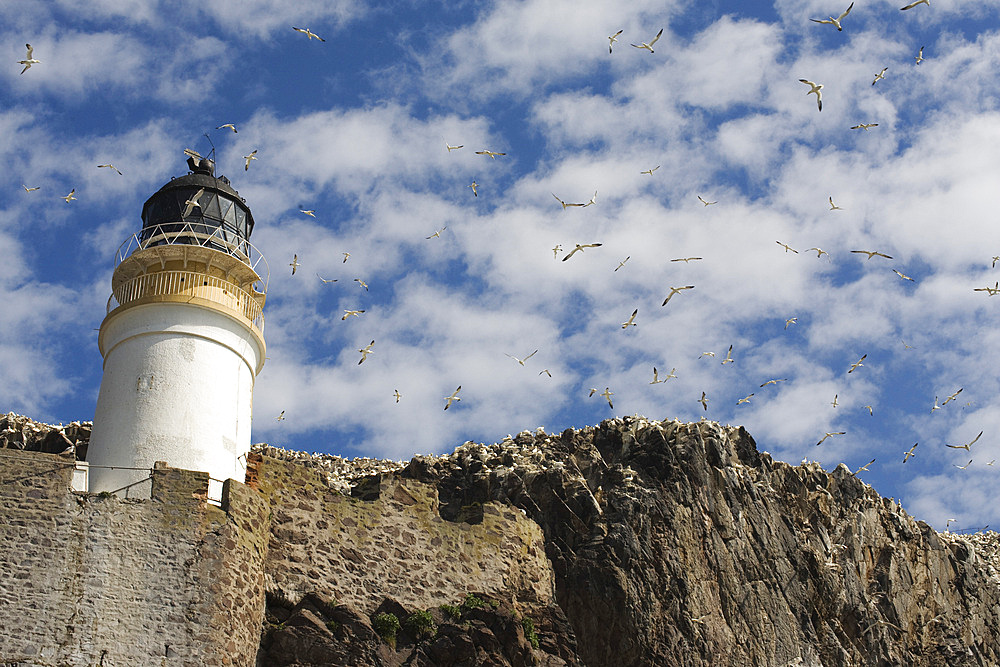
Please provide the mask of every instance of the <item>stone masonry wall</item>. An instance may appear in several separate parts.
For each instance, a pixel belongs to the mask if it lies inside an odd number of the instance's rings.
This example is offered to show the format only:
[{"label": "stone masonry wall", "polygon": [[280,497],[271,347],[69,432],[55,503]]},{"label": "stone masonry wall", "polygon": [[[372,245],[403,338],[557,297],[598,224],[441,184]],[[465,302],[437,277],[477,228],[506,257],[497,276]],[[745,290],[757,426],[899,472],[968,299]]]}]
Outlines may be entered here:
[{"label": "stone masonry wall", "polygon": [[266,508],[257,493],[239,484],[227,483],[223,496],[228,512],[207,503],[207,474],[164,468],[154,469],[152,499],[139,501],[71,492],[72,457],[3,449],[0,464],[0,664],[37,665],[251,665],[258,641],[263,608],[262,565],[266,543]]},{"label": "stone masonry wall", "polygon": [[387,474],[369,477],[358,498],[333,489],[322,473],[297,463],[263,456],[257,468],[257,481],[272,509],[271,535],[266,564],[267,589],[297,602],[307,592],[314,592],[324,599],[348,604],[369,613],[388,596],[408,608],[423,609],[461,600],[469,592],[493,593],[508,600],[534,604],[549,604],[554,596],[554,579],[540,527],[513,506],[487,502],[481,506],[482,522],[474,523],[446,521],[440,517],[437,487]]}]

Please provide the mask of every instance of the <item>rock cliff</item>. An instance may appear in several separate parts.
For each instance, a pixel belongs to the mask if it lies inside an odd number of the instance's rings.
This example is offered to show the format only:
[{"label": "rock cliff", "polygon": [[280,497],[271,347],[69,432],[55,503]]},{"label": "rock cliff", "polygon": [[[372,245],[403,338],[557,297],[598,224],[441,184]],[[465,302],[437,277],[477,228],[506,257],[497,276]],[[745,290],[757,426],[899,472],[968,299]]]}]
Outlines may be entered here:
[{"label": "rock cliff", "polygon": [[[1000,536],[990,531],[965,535],[938,533],[840,467],[829,473],[813,462],[797,466],[771,460],[743,428],[627,417],[561,433],[525,432],[488,446],[469,442],[444,456],[416,457],[408,463],[311,455],[256,445],[247,482],[260,498],[265,544],[259,549],[264,613],[257,665],[827,665],[1000,665]],[[0,418],[0,445],[54,451],[68,442],[79,450],[86,445],[86,424],[49,428],[11,414]]]}]

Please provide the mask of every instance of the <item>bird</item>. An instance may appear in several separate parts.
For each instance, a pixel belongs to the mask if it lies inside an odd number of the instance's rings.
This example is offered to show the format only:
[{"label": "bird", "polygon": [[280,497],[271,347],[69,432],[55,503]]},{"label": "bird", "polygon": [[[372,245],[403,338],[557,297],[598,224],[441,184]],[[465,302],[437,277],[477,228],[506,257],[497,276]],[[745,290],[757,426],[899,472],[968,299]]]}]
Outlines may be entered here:
[{"label": "bird", "polygon": [[703,411],[707,411],[707,404],[708,400],[706,396],[706,393],[703,391],[699,400],[698,398],[698,402],[700,402],[703,407]]},{"label": "bird", "polygon": [[491,159],[495,159],[498,156],[504,156],[507,154],[504,152],[496,152],[486,149],[480,151],[476,151],[475,154],[484,155],[488,155]]},{"label": "bird", "polygon": [[970,464],[974,461],[971,459],[963,466],[958,466],[957,464],[953,464],[953,466],[962,470],[964,470],[968,468]]},{"label": "bird", "polygon": [[368,284],[363,280],[355,277],[354,282],[360,283],[359,284],[359,286],[363,287],[366,291],[370,291],[369,290]]},{"label": "bird", "polygon": [[932,408],[931,409],[931,413],[936,410],[940,409],[941,406],[938,405],[938,396],[934,396],[934,404]]},{"label": "bird", "polygon": [[862,409],[867,409],[869,412],[870,416],[873,416],[873,406],[871,405],[866,405],[862,407],[864,408]]},{"label": "bird", "polygon": [[952,400],[955,400],[960,393],[965,389],[961,388],[955,392],[947,397],[942,404],[942,407]]},{"label": "bird", "polygon": [[846,434],[846,432],[826,432],[824,436],[816,444],[817,447],[827,439],[835,435],[839,435]]},{"label": "bird", "polygon": [[776,243],[784,248],[786,253],[790,251],[794,253],[798,254],[798,251],[792,248],[787,244],[784,243],[780,241],[776,241]]},{"label": "bird", "polygon": [[838,31],[842,31],[841,21],[850,13],[854,3],[852,2],[850,6],[836,18],[831,16],[827,19],[810,19],[811,21],[823,24],[830,24],[835,26]]},{"label": "bird", "polygon": [[474,179],[473,182],[467,186],[471,188],[474,194],[474,196],[478,196],[477,190],[478,186],[478,184]]},{"label": "bird", "polygon": [[256,160],[257,148],[248,155],[242,156],[245,160],[245,171],[248,171],[249,165],[252,160]]},{"label": "bird", "polygon": [[787,378],[783,379],[771,379],[760,385],[761,388],[771,384],[775,384],[775,386],[778,382],[782,382],[787,381]]},{"label": "bird", "polygon": [[593,396],[597,391],[597,389],[595,388],[590,388],[588,396],[588,398]]},{"label": "bird", "polygon": [[786,320],[785,323],[784,329],[787,329],[792,324],[798,323],[797,322],[797,317],[793,317]]},{"label": "bird", "polygon": [[631,315],[627,321],[622,323],[621,326],[623,329],[627,329],[630,326],[637,326],[634,320],[638,311],[637,307]]},{"label": "bird", "polygon": [[919,443],[914,443],[914,445],[905,452],[903,462],[904,464],[910,457],[915,456],[914,450],[917,447]]},{"label": "bird", "polygon": [[185,202],[185,208],[182,217],[186,218],[191,215],[192,211],[196,207],[201,211],[202,209],[199,200],[204,193],[205,189],[201,188],[195,193],[193,197],[188,198]]},{"label": "bird", "polygon": [[853,363],[848,371],[849,374],[859,367],[864,365],[862,363],[867,356],[866,352],[857,362]]},{"label": "bird", "polygon": [[850,253],[861,254],[866,254],[869,261],[873,256],[879,256],[888,259],[894,259],[888,255],[878,251],[856,250],[851,250]]},{"label": "bird", "polygon": [[22,184],[23,189],[27,192],[29,193],[40,189],[40,186],[33,187],[29,187],[24,184]]},{"label": "bird", "polygon": [[77,200],[78,199],[74,196],[75,192],[75,188],[74,187],[69,194],[63,197],[60,198],[62,198],[68,203],[73,200]]},{"label": "bird", "polygon": [[679,293],[684,290],[692,289],[696,286],[692,285],[677,287],[670,286],[670,292],[666,298],[661,305],[661,307],[666,305],[674,295]]},{"label": "bird", "polygon": [[318,273],[316,273],[317,277],[325,284],[333,283],[338,281],[338,279],[325,279],[321,277]]},{"label": "bird", "polygon": [[596,196],[597,198],[598,190],[597,192],[596,189],[594,194],[587,203],[584,204],[584,208],[585,207],[597,204],[596,203]]},{"label": "bird", "polygon": [[872,83],[873,86],[880,80],[884,79],[885,72],[886,72],[888,68],[884,67],[875,77]]},{"label": "bird", "polygon": [[699,359],[702,358],[706,356],[714,358],[716,356],[714,351],[706,351],[704,352],[703,352],[699,355]]},{"label": "bird", "polygon": [[556,259],[558,255],[559,252],[563,250],[561,244],[556,244],[552,249],[554,255],[554,259]]},{"label": "bird", "polygon": [[626,262],[631,258],[628,255],[625,259],[620,261],[619,264],[614,270],[616,272],[621,268],[623,267]]},{"label": "bird", "polygon": [[[828,210],[844,210],[843,208],[836,205],[834,203],[832,199],[832,196],[829,196],[828,200],[830,205],[830,209]],[[817,250],[819,249],[817,248],[812,248]]]},{"label": "bird", "polygon": [[292,267],[291,275],[295,275],[297,268],[302,265],[297,261],[297,254],[293,254],[293,261],[288,265]]},{"label": "bird", "polygon": [[996,459],[994,459],[986,463],[987,466],[993,466],[995,462]]},{"label": "bird", "polygon": [[317,35],[307,28],[298,28],[293,26],[292,29],[303,34],[305,34],[310,41],[314,38],[322,42],[325,42],[325,39]]},{"label": "bird", "polygon": [[963,449],[967,451],[971,451],[970,448],[983,434],[982,430],[973,440],[968,443],[961,445],[953,445],[947,444],[946,446],[950,448]]},{"label": "bird", "polygon": [[575,244],[575,248],[568,253],[561,261],[567,261],[571,257],[578,251],[582,252],[585,248],[600,247],[603,243],[595,243],[591,244]]},{"label": "bird", "polygon": [[899,9],[907,10],[912,8],[920,4],[924,4],[929,6],[929,0],[917,0]]},{"label": "bird", "polygon": [[710,613],[703,615],[699,617],[689,617],[689,620],[693,623],[704,625],[705,621],[703,620],[711,615]]},{"label": "bird", "polygon": [[351,253],[349,252],[344,252],[342,253],[344,258],[343,261],[343,263],[347,263],[346,262],[350,256]]},{"label": "bird", "polygon": [[916,57],[915,58],[916,64],[919,65],[924,59],[923,54],[924,46],[921,46]]},{"label": "bird", "polygon": [[838,405],[838,398],[839,394],[835,394],[835,396],[832,402],[831,403],[831,404],[835,409]]},{"label": "bird", "polygon": [[807,249],[807,251],[816,251],[817,253],[817,258],[821,258],[821,256],[825,254],[829,256],[828,252],[820,248],[816,247],[812,247],[812,248]]},{"label": "bird", "polygon": [[652,47],[660,37],[662,34],[663,30],[662,27],[655,37],[649,42],[643,42],[639,45],[635,44],[631,44],[634,48],[645,49],[650,51],[650,53],[654,53]]},{"label": "bird", "polygon": [[394,395],[396,404],[397,402],[398,404],[400,400],[402,396],[402,394],[397,390],[399,389],[394,389],[393,395]]},{"label": "bird", "polygon": [[461,401],[461,398],[457,395],[462,388],[460,384],[455,391],[450,395],[443,398],[446,400],[446,404],[443,410],[447,410],[451,405],[453,401]]},{"label": "bird", "polygon": [[543,370],[539,372],[539,375],[545,374],[549,377],[551,378],[552,377],[551,372],[547,369],[543,369]]},{"label": "bird", "polygon": [[583,207],[587,204],[579,203],[566,203],[553,193],[553,195],[562,206],[564,211],[567,207]]},{"label": "bird", "polygon": [[285,418],[285,410],[282,410],[276,418],[276,421],[283,421]]},{"label": "bird", "polygon": [[704,199],[699,195],[697,197],[701,203],[705,206],[713,205],[718,203],[718,201],[713,201],[709,202]]},{"label": "bird", "polygon": [[867,131],[873,127],[878,127],[879,123],[862,123],[851,127],[850,129],[854,130],[857,129],[861,129]]},{"label": "bird", "polygon": [[440,229],[436,231],[431,235],[424,238],[428,240],[437,237],[435,238],[440,238],[440,234],[446,229],[447,229],[447,226],[445,226]]},{"label": "bird", "polygon": [[811,87],[810,91],[807,92],[807,96],[809,94],[815,93],[817,97],[817,103],[819,111],[822,111],[822,95],[821,90],[824,86],[821,84],[817,84],[811,81],[804,79],[799,79],[799,81]]},{"label": "bird", "polygon": [[607,386],[604,392],[600,395],[607,400],[611,409],[613,409],[613,404],[611,398],[614,394]]},{"label": "bird", "polygon": [[107,163],[109,164],[102,164],[98,165],[98,168],[109,168],[114,171],[118,173],[119,175],[123,175],[121,171],[111,163]]},{"label": "bird", "polygon": [[676,258],[669,260],[672,262],[679,262],[684,261],[682,262],[688,263],[692,261],[702,260],[702,257],[686,257],[684,258]]},{"label": "bird", "polygon": [[991,268],[995,268],[997,261],[1000,261],[1000,256],[994,256],[993,255],[992,260]]},{"label": "bird", "polygon": [[659,165],[655,167],[641,172],[639,173],[652,175],[652,173],[660,168],[660,165]]},{"label": "bird", "polygon": [[863,471],[867,471],[869,470],[869,466],[874,463],[876,459],[874,458],[866,464],[855,471],[851,474],[856,475]]},{"label": "bird", "polygon": [[653,367],[653,380],[649,384],[665,383],[669,379],[678,377],[675,374],[676,368],[672,368],[670,372],[664,379],[660,380],[658,377],[658,373],[656,367]]},{"label": "bird", "polygon": [[21,72],[22,76],[33,64],[40,64],[41,61],[33,58],[33,47],[29,44],[25,44],[27,50],[27,54],[24,60],[17,61],[18,64],[26,65]]},{"label": "bird", "polygon": [[455,150],[460,149],[464,147],[464,145],[459,145],[455,146],[449,145],[446,141],[446,147],[449,152],[453,150]]},{"label": "bird", "polygon": [[992,288],[988,286],[983,288],[974,288],[973,291],[983,291],[987,292],[989,296],[995,296],[1000,290],[1000,282],[996,282]]},{"label": "bird", "polygon": [[299,209],[300,213],[302,213],[311,217],[315,218],[315,211],[314,209],[308,210],[303,209]]},{"label": "bird", "polygon": [[366,347],[357,350],[363,355],[360,361],[359,359],[358,365],[364,362],[369,354],[373,354],[372,348],[375,342],[374,338]]},{"label": "bird", "polygon": [[516,357],[512,355],[505,353],[505,355],[515,360],[519,365],[524,366],[526,361],[536,354],[538,351],[537,349],[522,359]]},{"label": "bird", "polygon": [[734,360],[732,358],[732,353],[733,345],[730,345],[727,354],[726,358],[721,362],[721,365],[725,365],[727,363],[734,363]]},{"label": "bird", "polygon": [[365,310],[344,310],[344,314],[341,318],[343,322],[346,319],[351,316],[358,317],[362,314],[366,312]]},{"label": "bird", "polygon": [[914,279],[913,278],[906,275],[895,269],[892,269],[893,272],[902,279],[905,280],[914,281]]},{"label": "bird", "polygon": [[623,30],[619,30],[618,32],[613,35],[609,36],[609,54],[612,53],[613,44],[617,42],[617,38],[622,34]]},{"label": "bird", "polygon": [[756,394],[752,393],[751,393],[745,397],[738,399],[738,401],[737,405],[749,403],[751,398]]},{"label": "bird", "polygon": [[231,129],[233,133],[237,133],[237,130],[233,123],[226,123],[216,127],[217,130],[225,128]]}]

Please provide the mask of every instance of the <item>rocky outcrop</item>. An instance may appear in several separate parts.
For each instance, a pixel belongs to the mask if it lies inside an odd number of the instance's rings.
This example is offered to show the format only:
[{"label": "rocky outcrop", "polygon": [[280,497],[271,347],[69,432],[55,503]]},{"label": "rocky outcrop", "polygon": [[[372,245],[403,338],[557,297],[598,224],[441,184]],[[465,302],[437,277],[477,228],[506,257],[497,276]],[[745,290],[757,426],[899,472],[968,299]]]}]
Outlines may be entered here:
[{"label": "rocky outcrop", "polygon": [[78,460],[85,460],[93,422],[81,422],[75,421],[69,424],[56,426],[45,424],[14,413],[0,414],[0,449],[7,448],[60,454],[69,451],[74,451]]}]

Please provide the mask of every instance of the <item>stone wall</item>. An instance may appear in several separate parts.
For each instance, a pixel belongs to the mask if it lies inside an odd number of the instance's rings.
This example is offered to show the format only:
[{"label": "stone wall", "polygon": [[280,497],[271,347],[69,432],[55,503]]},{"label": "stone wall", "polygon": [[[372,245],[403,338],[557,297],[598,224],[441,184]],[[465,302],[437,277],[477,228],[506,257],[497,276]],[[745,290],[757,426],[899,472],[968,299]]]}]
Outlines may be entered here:
[{"label": "stone wall", "polygon": [[251,665],[259,639],[260,620],[263,612],[262,564],[266,543],[266,509],[258,494],[239,484],[226,483],[223,510],[206,502],[208,474],[162,468],[152,471],[152,500],[130,501],[111,496],[74,494],[70,489],[74,457],[2,449],[0,465],[0,662],[24,665]]}]

